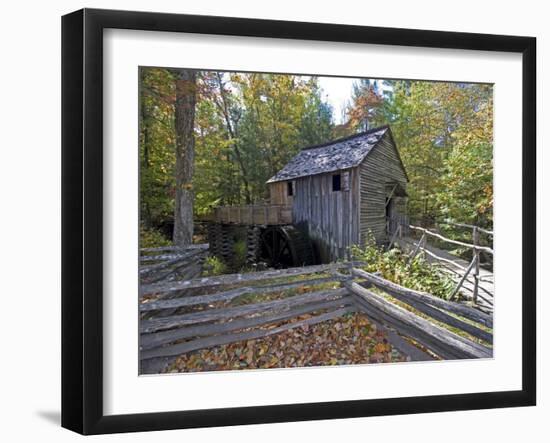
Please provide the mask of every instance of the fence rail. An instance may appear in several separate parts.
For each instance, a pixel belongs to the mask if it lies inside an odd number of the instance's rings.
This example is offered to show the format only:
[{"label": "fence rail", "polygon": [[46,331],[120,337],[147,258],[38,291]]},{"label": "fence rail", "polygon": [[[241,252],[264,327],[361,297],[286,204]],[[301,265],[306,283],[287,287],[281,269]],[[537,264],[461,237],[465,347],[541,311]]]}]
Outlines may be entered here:
[{"label": "fence rail", "polygon": [[140,282],[143,285],[169,281],[175,279],[188,279],[196,277],[201,273],[203,265],[208,253],[209,244],[194,244],[183,247],[170,246],[155,248],[142,248],[139,260],[140,264],[139,269]]},{"label": "fence rail", "polygon": [[[462,274],[454,269],[449,270],[460,277],[458,282],[449,298],[451,300],[455,299],[466,281],[473,283],[472,296],[474,304],[478,303],[479,299],[483,300],[486,304],[492,307],[492,301],[480,294],[481,291],[492,297],[492,294],[480,285],[481,281],[480,273],[481,253],[485,253],[494,255],[494,250],[490,247],[480,245],[480,232],[493,236],[492,231],[486,230],[473,225],[458,223],[448,221],[444,224],[465,228],[472,229],[472,243],[469,243],[448,238],[437,232],[419,226],[409,225],[409,229],[422,233],[420,238],[416,243],[415,248],[410,256],[410,262],[421,251],[436,260],[461,270]],[[472,250],[472,259],[467,266],[463,266],[453,260],[439,256],[428,249],[426,246],[428,236],[435,238],[443,242],[467,248]],[[468,279],[471,274],[473,278],[473,282]]]},{"label": "fence rail", "polygon": [[440,224],[444,224],[448,225],[453,226],[470,229],[476,229],[480,232],[486,234],[490,236],[493,236],[493,232],[492,230],[488,230],[474,225],[462,223],[452,222],[454,221],[446,220],[448,221],[440,222]]},{"label": "fence rail", "polygon": [[[492,327],[492,316],[471,307],[437,298],[431,295],[402,287],[361,269],[359,261],[288,269],[202,278],[187,281],[145,286],[142,294],[154,296],[140,303],[140,357],[142,373],[146,373],[155,366],[149,363],[159,359],[172,359],[183,353],[233,342],[260,338],[302,326],[319,323],[353,312],[363,312],[387,334],[388,340],[402,354],[416,360],[431,360],[435,355],[441,358],[483,358],[492,356],[492,348],[475,341],[479,340],[492,345],[492,333],[486,329]],[[253,295],[277,295],[276,299],[245,298]],[[473,338],[465,338],[447,328],[462,331]],[[285,290],[302,289],[289,294]],[[385,295],[372,291],[373,286]],[[409,306],[413,311],[405,309],[403,305]],[[310,314],[306,319],[297,317]]]}]

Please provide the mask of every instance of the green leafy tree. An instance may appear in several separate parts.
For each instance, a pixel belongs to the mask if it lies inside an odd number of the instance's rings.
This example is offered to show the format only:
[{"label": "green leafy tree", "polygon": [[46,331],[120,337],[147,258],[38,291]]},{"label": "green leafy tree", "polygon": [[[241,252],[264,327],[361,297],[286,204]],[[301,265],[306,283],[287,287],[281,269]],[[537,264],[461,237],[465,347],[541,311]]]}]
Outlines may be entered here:
[{"label": "green leafy tree", "polygon": [[141,222],[147,228],[157,227],[165,221],[173,218],[173,213],[175,178],[174,172],[175,164],[175,138],[174,115],[175,87],[172,74],[165,69],[151,68],[140,68],[140,141],[139,145],[140,163],[140,202]]},{"label": "green leafy tree", "polygon": [[[410,179],[408,190],[409,198],[409,214],[414,218],[429,224],[439,219],[448,218],[476,223],[490,227],[492,223],[492,155],[493,144],[492,87],[488,85],[416,81],[386,81],[385,94],[377,94],[383,101],[372,111],[371,119],[375,125],[390,124],[395,139]],[[374,90],[371,83],[365,83],[363,89],[356,89],[355,104],[351,109],[362,107],[361,91],[366,91],[367,97]],[[354,122],[354,114],[350,114],[350,122]]]}]

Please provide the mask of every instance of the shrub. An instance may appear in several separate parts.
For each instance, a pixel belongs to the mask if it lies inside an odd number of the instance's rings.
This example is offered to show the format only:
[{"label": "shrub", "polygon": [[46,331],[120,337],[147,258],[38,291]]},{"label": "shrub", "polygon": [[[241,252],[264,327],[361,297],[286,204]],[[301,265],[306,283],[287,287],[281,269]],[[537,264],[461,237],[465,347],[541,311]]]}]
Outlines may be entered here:
[{"label": "shrub", "polygon": [[227,266],[219,257],[211,256],[206,258],[203,268],[203,276],[210,276],[221,275],[227,273]]},{"label": "shrub", "polygon": [[239,240],[234,243],[233,248],[234,253],[233,262],[233,267],[238,270],[242,269],[246,266],[246,261],[247,249],[245,240]]},{"label": "shrub", "polygon": [[454,287],[454,282],[448,274],[444,273],[438,265],[429,263],[419,255],[417,256],[409,263],[409,256],[405,254],[399,249],[395,248],[387,250],[376,245],[372,238],[369,238],[367,245],[363,248],[355,246],[351,250],[354,260],[365,262],[367,264],[362,268],[371,273],[378,272],[384,278],[398,284],[411,289],[428,293],[443,298],[448,298],[451,294]]},{"label": "shrub", "polygon": [[142,226],[140,228],[140,248],[149,248],[167,246],[171,246],[171,241],[162,234],[162,233],[155,229],[151,228],[146,228]]}]

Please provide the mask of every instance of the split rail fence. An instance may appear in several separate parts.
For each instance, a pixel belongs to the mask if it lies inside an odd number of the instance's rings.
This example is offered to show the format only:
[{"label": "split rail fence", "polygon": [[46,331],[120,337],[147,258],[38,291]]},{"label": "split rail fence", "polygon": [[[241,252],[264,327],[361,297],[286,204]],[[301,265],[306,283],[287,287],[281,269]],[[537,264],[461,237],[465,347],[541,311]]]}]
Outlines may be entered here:
[{"label": "split rail fence", "polygon": [[140,251],[140,264],[139,268],[140,282],[146,284],[163,281],[192,279],[200,275],[202,271],[202,267],[208,254],[209,244],[193,244],[185,247],[170,246],[153,248],[142,248]]},{"label": "split rail fence", "polygon": [[[415,241],[415,246],[410,254],[409,263],[421,252],[439,262],[449,271],[458,276],[458,281],[449,298],[452,302],[457,297],[466,280],[473,284],[472,293],[472,302],[477,305],[480,299],[492,309],[493,303],[492,299],[493,294],[480,284],[484,280],[480,275],[481,253],[488,254],[492,256],[494,252],[492,248],[488,246],[482,246],[480,243],[480,234],[482,233],[492,237],[493,232],[468,224],[447,222],[447,224],[462,228],[472,229],[472,243],[469,243],[448,238],[437,232],[424,228],[418,226],[410,225],[405,226],[399,225],[393,235],[390,242],[390,247],[402,235],[403,229],[412,230],[421,233],[420,239]],[[429,236],[443,242],[472,250],[472,259],[467,266],[460,265],[456,260],[443,257],[435,253],[427,248],[427,242]],[[470,274],[472,278],[470,281]]]},{"label": "split rail fence", "polygon": [[[257,339],[299,327],[323,322],[354,312],[363,312],[380,328],[386,332],[389,342],[403,355],[412,360],[483,358],[492,357],[492,316],[473,308],[402,287],[373,274],[361,270],[358,261],[286,269],[198,278],[185,281],[152,283],[140,286],[140,357],[141,373],[159,372],[179,355],[197,350],[245,340]],[[461,336],[457,331],[464,333],[469,337]]]}]

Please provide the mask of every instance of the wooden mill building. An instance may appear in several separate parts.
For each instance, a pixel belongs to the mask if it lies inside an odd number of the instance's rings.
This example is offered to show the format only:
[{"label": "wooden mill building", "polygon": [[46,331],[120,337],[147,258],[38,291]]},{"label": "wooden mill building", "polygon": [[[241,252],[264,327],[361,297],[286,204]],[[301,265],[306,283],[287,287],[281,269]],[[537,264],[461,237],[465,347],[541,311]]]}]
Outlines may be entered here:
[{"label": "wooden mill building", "polygon": [[370,231],[378,243],[388,242],[390,234],[398,221],[406,217],[407,196],[406,189],[408,178],[389,126],[383,126],[345,138],[303,149],[282,169],[268,181],[271,205],[291,208],[292,225],[307,235],[311,240],[321,261],[325,262],[345,257],[348,246],[364,244]]}]

